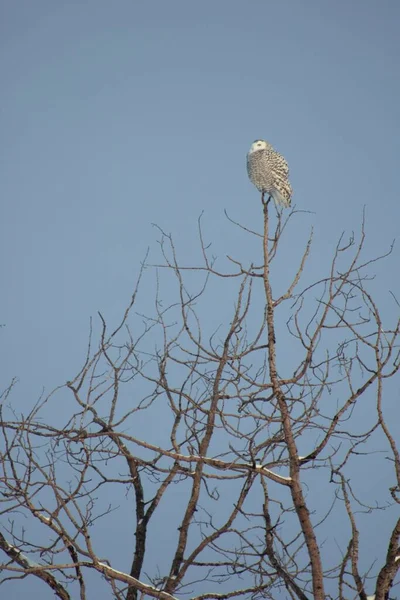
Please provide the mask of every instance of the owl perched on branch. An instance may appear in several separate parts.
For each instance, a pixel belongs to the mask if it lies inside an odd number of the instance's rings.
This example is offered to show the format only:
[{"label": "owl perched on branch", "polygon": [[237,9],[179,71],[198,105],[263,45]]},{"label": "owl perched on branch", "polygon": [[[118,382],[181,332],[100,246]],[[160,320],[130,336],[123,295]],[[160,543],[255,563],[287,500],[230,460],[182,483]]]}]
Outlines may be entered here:
[{"label": "owl perched on branch", "polygon": [[247,169],[249,177],[251,181],[263,195],[266,194],[274,199],[275,203],[284,207],[290,207],[291,202],[292,188],[288,178],[289,174],[289,169],[285,158],[280,154],[265,140],[257,140],[253,142],[247,155]]}]

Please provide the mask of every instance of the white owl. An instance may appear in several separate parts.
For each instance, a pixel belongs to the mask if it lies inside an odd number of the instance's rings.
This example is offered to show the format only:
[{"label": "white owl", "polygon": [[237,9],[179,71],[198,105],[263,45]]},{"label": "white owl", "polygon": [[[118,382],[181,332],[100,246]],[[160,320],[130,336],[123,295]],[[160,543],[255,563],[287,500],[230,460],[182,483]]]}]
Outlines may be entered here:
[{"label": "white owl", "polygon": [[247,168],[249,177],[252,182],[262,194],[267,194],[274,199],[275,203],[284,207],[289,207],[291,203],[292,189],[288,178],[289,174],[289,170],[288,165],[284,157],[280,154],[265,140],[257,140],[253,142],[247,155]]}]

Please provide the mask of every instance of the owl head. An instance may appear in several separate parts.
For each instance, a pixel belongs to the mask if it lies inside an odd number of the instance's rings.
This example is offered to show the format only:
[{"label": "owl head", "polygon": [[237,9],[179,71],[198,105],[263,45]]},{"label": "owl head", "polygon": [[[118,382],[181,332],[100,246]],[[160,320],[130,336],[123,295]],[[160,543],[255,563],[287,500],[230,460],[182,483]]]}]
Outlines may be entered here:
[{"label": "owl head", "polygon": [[272,147],[267,141],[263,140],[255,140],[252,144],[249,151],[249,154],[255,152],[272,148]]}]

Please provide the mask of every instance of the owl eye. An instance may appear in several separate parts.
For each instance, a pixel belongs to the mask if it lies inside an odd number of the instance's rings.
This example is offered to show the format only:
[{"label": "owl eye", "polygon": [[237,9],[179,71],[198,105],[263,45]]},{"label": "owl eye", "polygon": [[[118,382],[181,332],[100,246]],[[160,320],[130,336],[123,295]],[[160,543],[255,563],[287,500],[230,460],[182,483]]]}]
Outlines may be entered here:
[{"label": "owl eye", "polygon": [[262,145],[260,141],[259,143],[258,141],[257,146],[261,146]]}]

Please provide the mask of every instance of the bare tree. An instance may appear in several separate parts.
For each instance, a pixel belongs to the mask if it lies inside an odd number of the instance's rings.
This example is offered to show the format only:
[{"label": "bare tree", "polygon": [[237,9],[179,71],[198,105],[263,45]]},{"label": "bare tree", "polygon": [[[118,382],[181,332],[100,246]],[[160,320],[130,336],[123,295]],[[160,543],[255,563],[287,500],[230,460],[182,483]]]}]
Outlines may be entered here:
[{"label": "bare tree", "polygon": [[[38,402],[27,415],[18,415],[12,405],[13,382],[3,394],[1,418],[1,515],[2,583],[16,586],[28,576],[38,578],[60,598],[90,598],[103,587],[102,596],[119,599],[189,597],[197,600],[238,598],[367,599],[367,589],[379,600],[390,598],[400,564],[400,520],[398,514],[400,486],[400,459],[385,407],[385,383],[399,371],[399,321],[388,325],[369,289],[371,270],[381,258],[364,259],[364,222],[359,237],[340,238],[325,277],[301,289],[312,241],[310,236],[294,276],[280,295],[273,286],[275,259],[285,247],[285,232],[297,215],[294,209],[285,220],[277,210],[272,235],[269,201],[263,199],[264,231],[256,232],[232,221],[233,225],[259,241],[260,255],[249,265],[229,256],[227,270],[219,270],[205,243],[199,219],[199,233],[203,262],[197,266],[181,265],[172,237],[159,228],[162,263],[150,266],[146,257],[130,302],[118,326],[111,330],[101,314],[98,339],[92,330],[83,368],[71,381]],[[351,478],[365,459],[375,462],[369,478],[376,478],[381,460],[393,467],[384,503],[366,498]],[[360,540],[366,516],[378,527],[383,515],[392,522],[385,555],[362,551]],[[136,311],[142,276],[156,269],[156,298],[144,316]],[[200,303],[207,297],[224,308],[226,319],[215,332],[209,331],[209,316]],[[126,521],[126,538],[118,545],[106,543],[119,517]],[[63,424],[51,408],[61,401],[70,407],[70,418]],[[341,545],[334,540],[339,523],[345,538]]]}]

